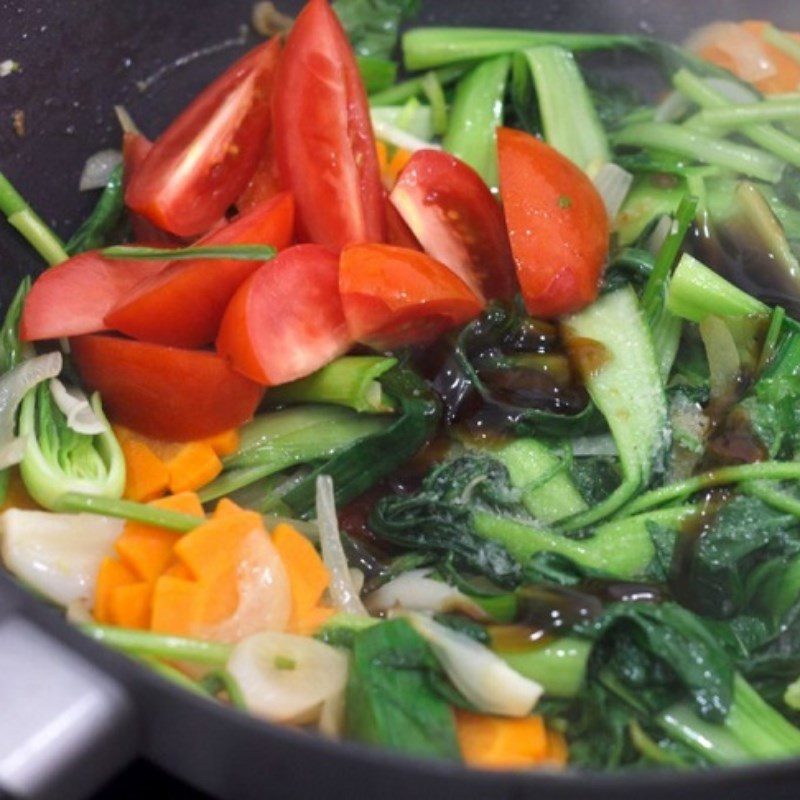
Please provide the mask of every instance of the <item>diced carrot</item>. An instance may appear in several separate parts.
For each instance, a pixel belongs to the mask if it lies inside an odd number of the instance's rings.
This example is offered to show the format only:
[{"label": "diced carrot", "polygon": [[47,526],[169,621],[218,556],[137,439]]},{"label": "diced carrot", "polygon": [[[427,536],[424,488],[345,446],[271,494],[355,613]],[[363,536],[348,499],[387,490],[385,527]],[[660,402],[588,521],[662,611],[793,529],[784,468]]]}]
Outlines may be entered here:
[{"label": "diced carrot", "polygon": [[167,510],[175,511],[200,517],[204,516],[204,510],[201,501],[196,493],[189,491],[184,491],[167,496],[154,501],[150,504],[155,507]]},{"label": "diced carrot", "polygon": [[163,574],[185,580],[192,580],[193,578],[191,571],[183,564],[177,561],[166,569]]},{"label": "diced carrot", "polygon": [[12,466],[9,476],[9,481],[4,502],[0,507],[0,511],[4,511],[11,508],[33,510],[39,508],[38,504],[29,495],[22,479],[18,468]]},{"label": "diced carrot", "polygon": [[210,445],[201,441],[187,443],[181,447],[177,454],[165,462],[169,475],[169,488],[174,493],[196,490],[207,484],[219,475],[222,470],[222,464],[220,458]]},{"label": "diced carrot", "polygon": [[146,582],[118,586],[114,589],[111,596],[111,617],[114,624],[122,627],[136,629],[148,629],[150,625],[152,587]]},{"label": "diced carrot", "polygon": [[179,533],[136,523],[127,523],[122,533],[115,542],[115,548],[121,559],[141,580],[151,585],[167,568],[174,559],[173,546],[180,537]]},{"label": "diced carrot", "polygon": [[202,441],[210,446],[220,458],[230,455],[238,449],[239,445],[239,435],[236,429],[229,430],[203,440]]},{"label": "diced carrot", "polygon": [[383,141],[377,140],[376,146],[379,168],[383,184],[387,190],[391,190],[394,186],[400,173],[412,156],[412,153],[402,148],[394,148],[390,149]]},{"label": "diced carrot", "polygon": [[403,169],[411,159],[412,153],[404,149],[398,148],[387,165],[386,172],[394,184],[398,178]]},{"label": "diced carrot", "polygon": [[153,591],[152,606],[151,629],[156,632],[177,635],[191,635],[195,628],[199,614],[198,588],[195,582],[166,575],[157,580]]},{"label": "diced carrot", "polygon": [[568,761],[568,746],[565,737],[559,732],[548,729],[547,733],[548,741],[548,748],[547,761],[556,766],[565,766]]},{"label": "diced carrot", "polygon": [[280,556],[289,577],[292,599],[292,613],[289,625],[290,630],[298,633],[316,629],[330,614],[325,615],[328,609],[318,609],[318,605],[330,582],[330,574],[323,561],[310,541],[290,525],[280,523],[272,533],[272,540]]},{"label": "diced carrot", "polygon": [[218,503],[212,515],[212,519],[216,520],[239,514],[243,509],[235,503],[227,498],[222,498]]},{"label": "diced carrot", "polygon": [[549,751],[548,731],[541,715],[515,719],[477,714],[457,709],[456,714],[457,735],[464,760],[469,765],[486,769],[530,768],[541,764],[548,759]]},{"label": "diced carrot", "polygon": [[293,608],[293,614],[290,620],[287,630],[291,633],[303,636],[313,636],[332,616],[336,614],[336,609],[326,606],[318,605],[308,611],[301,617],[295,618]]},{"label": "diced carrot", "polygon": [[96,620],[103,624],[113,624],[112,599],[114,591],[120,587],[137,583],[139,580],[135,574],[118,560],[111,558],[105,558],[101,564],[98,574],[95,593],[94,614]]},{"label": "diced carrot", "polygon": [[121,441],[121,448],[125,459],[126,471],[126,482],[124,496],[128,499],[140,502],[147,502],[163,495],[167,490],[169,482],[169,473],[163,461],[157,457],[150,447],[142,441],[134,438],[128,438]]}]

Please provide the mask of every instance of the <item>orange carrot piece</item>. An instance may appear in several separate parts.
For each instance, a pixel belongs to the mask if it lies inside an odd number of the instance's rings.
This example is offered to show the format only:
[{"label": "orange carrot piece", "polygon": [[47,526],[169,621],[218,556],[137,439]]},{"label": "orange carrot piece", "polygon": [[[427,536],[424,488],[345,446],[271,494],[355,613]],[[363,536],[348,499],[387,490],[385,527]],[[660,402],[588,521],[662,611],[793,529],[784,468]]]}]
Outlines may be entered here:
[{"label": "orange carrot piece", "polygon": [[530,768],[546,762],[549,752],[548,732],[541,716],[531,716],[523,718],[509,718],[476,714],[456,709],[456,727],[458,739],[464,760],[469,765],[486,769]]},{"label": "orange carrot piece", "polygon": [[134,438],[128,438],[121,441],[121,448],[125,459],[126,471],[126,482],[124,494],[125,498],[139,502],[147,502],[163,495],[167,490],[169,483],[169,473],[163,461],[157,457],[150,447],[142,441]]},{"label": "orange carrot piece", "polygon": [[17,467],[12,467],[10,472],[8,485],[5,500],[0,508],[0,512],[13,508],[18,509],[34,510],[39,508],[38,504],[29,495]]},{"label": "orange carrot piece", "polygon": [[244,510],[235,503],[227,498],[222,498],[218,503],[212,515],[212,519],[216,520],[225,518],[239,514]]},{"label": "orange carrot piece", "polygon": [[199,595],[197,585],[192,581],[184,580],[176,577],[165,575],[157,580],[153,592],[152,603],[151,630],[160,633],[188,636],[192,634],[195,628],[199,614]]},{"label": "orange carrot piece", "polygon": [[239,435],[237,429],[231,429],[210,437],[201,441],[210,446],[220,458],[230,455],[238,449],[239,445]]},{"label": "orange carrot piece", "polygon": [[101,624],[113,624],[112,601],[114,591],[119,587],[137,583],[138,579],[130,569],[116,559],[107,557],[102,561],[98,574],[95,592],[94,617]]},{"label": "orange carrot piece", "polygon": [[174,577],[189,581],[194,579],[190,570],[183,564],[178,562],[172,564],[166,569],[164,570],[163,575],[171,576]]},{"label": "orange carrot piece", "polygon": [[568,746],[565,737],[560,733],[549,728],[547,732],[548,742],[548,748],[547,761],[556,766],[562,767],[567,765],[568,759]]},{"label": "orange carrot piece", "polygon": [[330,618],[336,614],[336,609],[327,606],[319,605],[306,612],[301,616],[295,618],[294,609],[287,628],[287,632],[303,636],[313,636]]},{"label": "orange carrot piece", "polygon": [[183,491],[185,492],[176,493],[154,501],[150,504],[155,507],[167,510],[176,511],[201,517],[205,514],[202,504],[197,494],[190,491]]},{"label": "orange carrot piece", "polygon": [[289,578],[292,598],[292,613],[288,629],[298,632],[320,624],[326,617],[324,612],[318,613],[317,607],[330,582],[330,573],[314,547],[308,539],[288,524],[279,524],[272,533],[272,540],[281,558]]},{"label": "orange carrot piece", "polygon": [[166,461],[166,465],[169,475],[169,488],[174,493],[196,490],[207,484],[219,475],[222,470],[222,464],[220,458],[210,445],[202,441],[186,443],[174,457]]},{"label": "orange carrot piece", "polygon": [[152,586],[143,582],[121,586],[114,589],[111,596],[111,617],[114,624],[122,627],[134,629],[148,629],[150,625]]},{"label": "orange carrot piece", "polygon": [[173,547],[180,537],[179,533],[136,523],[127,523],[122,533],[115,542],[115,548],[121,559],[142,581],[151,584],[164,572],[174,559]]}]

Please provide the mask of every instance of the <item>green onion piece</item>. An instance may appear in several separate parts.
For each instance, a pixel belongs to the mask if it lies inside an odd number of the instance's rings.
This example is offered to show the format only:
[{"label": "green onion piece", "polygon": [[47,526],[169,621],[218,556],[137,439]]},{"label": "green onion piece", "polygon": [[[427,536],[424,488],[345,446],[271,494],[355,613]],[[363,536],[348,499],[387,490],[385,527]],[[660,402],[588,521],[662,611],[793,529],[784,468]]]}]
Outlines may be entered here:
[{"label": "green onion piece", "polygon": [[449,125],[443,141],[443,148],[471,166],[478,172],[490,188],[497,189],[499,182],[496,143],[496,129],[503,124],[503,103],[511,61],[507,55],[485,61],[475,67],[459,81],[451,109]]},{"label": "green onion piece", "polygon": [[[419,97],[423,92],[423,84],[424,76],[419,76],[399,83],[383,91],[370,95],[369,99],[370,105],[374,107],[383,106],[389,106],[402,104],[411,99]],[[446,86],[454,82],[466,72],[470,65],[459,65],[436,70],[437,80],[442,86]]]},{"label": "green onion piece", "polygon": [[[800,141],[789,135],[767,124],[743,125],[740,132],[756,144],[796,167],[800,167]],[[724,109],[734,105],[722,93],[686,69],[679,69],[673,77],[673,84],[676,89],[704,109]],[[730,169],[750,175],[746,170],[733,164]],[[762,177],[752,173],[751,177]],[[766,177],[762,179],[774,182]]]},{"label": "green onion piece", "polygon": [[383,391],[378,379],[397,364],[397,359],[378,356],[345,356],[334,361],[306,378],[270,389],[266,398],[272,403],[277,405],[311,403],[331,404],[348,407],[363,413],[392,413],[395,409],[395,403]]},{"label": "green onion piece", "polygon": [[180,532],[189,532],[205,522],[205,518],[131,501],[70,492],[59,497],[54,505],[54,510],[61,512],[88,513],[119,518]]},{"label": "green onion piece", "polygon": [[726,107],[708,108],[699,112],[694,118],[705,126],[733,129],[737,130],[749,125],[779,121],[791,121],[800,118],[800,99],[782,100],[766,100],[761,102],[741,104],[732,104]]},{"label": "green onion piece", "polygon": [[135,656],[163,659],[174,661],[183,661],[217,667],[225,667],[233,649],[231,645],[221,643],[161,634],[89,623],[77,625],[77,628],[95,640],[113,648]]},{"label": "green onion piece", "polygon": [[117,228],[123,215],[124,208],[123,166],[121,163],[113,170],[103,191],[95,207],[90,215],[67,242],[65,249],[71,255],[100,248],[106,245],[110,237]]},{"label": "green onion piece", "polygon": [[238,683],[231,673],[226,669],[216,669],[204,677],[200,685],[207,693],[215,697],[222,692],[226,693],[230,702],[233,707],[243,711],[248,709],[247,707],[244,696]]},{"label": "green onion piece", "polygon": [[193,246],[175,249],[146,247],[122,245],[105,248],[101,252],[106,257],[114,259],[167,260],[172,261],[194,259],[216,259],[254,261],[265,261],[274,258],[276,251],[274,247],[267,245],[243,245],[209,246]]},{"label": "green onion piece", "polygon": [[427,99],[431,109],[434,133],[438,135],[442,135],[447,131],[448,125],[448,115],[447,104],[442,85],[435,72],[431,71],[423,76],[421,85],[423,93]]},{"label": "green onion piece", "polygon": [[70,258],[60,239],[33,210],[5,176],[0,171],[0,209],[7,219],[42,257],[50,265],[55,265]]},{"label": "green onion piece", "polygon": [[708,164],[721,167],[772,183],[780,180],[784,166],[778,158],[761,150],[712,137],[689,130],[679,125],[664,123],[642,123],[625,128],[612,135],[612,141],[617,146],[628,146],[663,150]]}]

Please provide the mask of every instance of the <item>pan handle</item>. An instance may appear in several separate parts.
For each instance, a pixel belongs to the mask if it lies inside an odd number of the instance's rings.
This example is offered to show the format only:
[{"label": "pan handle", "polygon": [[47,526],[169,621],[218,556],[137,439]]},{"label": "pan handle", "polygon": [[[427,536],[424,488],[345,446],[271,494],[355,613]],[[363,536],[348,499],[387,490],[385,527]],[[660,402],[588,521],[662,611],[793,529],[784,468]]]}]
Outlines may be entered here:
[{"label": "pan handle", "polygon": [[0,798],[6,793],[19,800],[78,800],[93,793],[135,757],[137,727],[132,703],[124,688],[79,655],[22,616],[13,614],[5,617],[0,612]]}]

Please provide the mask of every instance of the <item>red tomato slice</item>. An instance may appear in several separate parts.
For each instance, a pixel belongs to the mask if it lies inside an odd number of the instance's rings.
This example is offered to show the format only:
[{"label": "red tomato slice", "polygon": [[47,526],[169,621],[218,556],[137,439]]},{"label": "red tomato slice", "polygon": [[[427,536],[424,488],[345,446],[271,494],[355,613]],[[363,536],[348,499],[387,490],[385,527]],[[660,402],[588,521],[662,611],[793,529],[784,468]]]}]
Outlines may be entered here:
[{"label": "red tomato slice", "polygon": [[[181,347],[198,347],[213,341],[226,307],[236,290],[263,262],[228,259],[198,259],[172,262],[165,270],[139,286],[130,296],[124,298],[105,318],[109,327],[141,340]],[[294,225],[294,204],[290,193],[282,194],[241,215],[226,226],[200,240],[198,245],[251,244],[270,244],[281,250],[291,242]]]},{"label": "red tomato slice", "polygon": [[531,135],[502,127],[498,132],[498,145],[501,193],[517,273],[528,312],[535,316],[551,318],[581,309],[596,299],[603,269],[608,255],[610,228],[602,199],[592,183],[582,170],[554,149]]},{"label": "red tomato slice", "polygon": [[326,0],[310,0],[295,22],[289,35],[276,79],[273,103],[276,156],[283,182],[294,194],[297,204],[299,230],[304,238],[338,251],[347,243],[385,240],[385,224],[381,182],[367,99],[353,53],[338,19]]},{"label": "red tomato slice", "polygon": [[348,327],[353,339],[381,350],[429,341],[449,329],[462,324],[480,313],[485,303],[453,271],[423,253],[408,249],[378,244],[351,245],[343,251],[340,263],[339,286]]},{"label": "red tomato slice", "polygon": [[80,335],[106,329],[105,316],[141,282],[157,274],[166,267],[167,261],[135,261],[106,259],[96,251],[90,251],[73,257],[47,270],[37,278],[25,302],[21,322],[20,335],[23,340],[31,341]]},{"label": "red tomato slice", "polygon": [[452,155],[436,150],[421,150],[414,154],[402,171],[390,195],[390,200],[429,255],[449,267],[476,293],[488,298],[511,299],[517,289],[513,260],[501,208],[480,176],[469,166]]},{"label": "red tomato slice", "polygon": [[239,213],[245,213],[265,201],[274,197],[283,191],[283,186],[278,171],[275,155],[273,130],[271,130],[267,139],[267,143],[260,160],[253,175],[243,193],[236,201],[236,206]]},{"label": "red tomato slice", "polygon": [[319,245],[301,245],[283,251],[274,261],[266,264],[251,276],[235,294],[224,316],[217,341],[218,352],[230,359],[234,367],[248,377],[265,385],[278,385],[306,376],[347,351],[351,344],[344,317],[338,289],[338,257],[330,251]]},{"label": "red tomato slice", "polygon": [[280,41],[276,37],[249,53],[231,67],[192,102],[158,139],[140,167],[134,172],[126,191],[126,202],[132,210],[144,216],[156,226],[179,236],[190,237],[205,233],[227,210],[245,188],[257,165],[270,125],[270,99],[274,74],[280,55]]},{"label": "red tomato slice", "polygon": [[91,389],[101,393],[105,410],[110,419],[148,436],[173,441],[186,441],[211,436],[243,424],[252,416],[263,395],[263,389],[233,370],[228,363],[211,352],[182,350],[105,335],[90,335],[72,339],[72,354],[82,380]]}]

